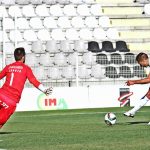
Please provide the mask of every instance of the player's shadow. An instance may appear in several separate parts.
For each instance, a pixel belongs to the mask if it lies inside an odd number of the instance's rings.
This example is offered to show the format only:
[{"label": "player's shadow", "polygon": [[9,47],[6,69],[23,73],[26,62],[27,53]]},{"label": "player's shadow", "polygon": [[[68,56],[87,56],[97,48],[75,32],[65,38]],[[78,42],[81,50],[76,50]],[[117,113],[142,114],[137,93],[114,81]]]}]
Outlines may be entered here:
[{"label": "player's shadow", "polygon": [[127,122],[128,125],[141,124],[147,124],[149,122],[147,121],[133,121],[135,122],[131,121],[133,122]]},{"label": "player's shadow", "polygon": [[41,132],[0,132],[0,135],[4,135],[15,134],[39,134]]}]

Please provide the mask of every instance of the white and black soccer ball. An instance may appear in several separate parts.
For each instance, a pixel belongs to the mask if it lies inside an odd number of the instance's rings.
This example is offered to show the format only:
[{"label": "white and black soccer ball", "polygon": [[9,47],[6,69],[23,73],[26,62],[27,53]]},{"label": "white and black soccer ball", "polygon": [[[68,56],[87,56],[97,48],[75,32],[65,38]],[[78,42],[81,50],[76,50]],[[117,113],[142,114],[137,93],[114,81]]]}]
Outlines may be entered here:
[{"label": "white and black soccer ball", "polygon": [[112,125],[116,124],[117,119],[115,114],[111,112],[110,112],[106,114],[104,120],[105,118],[105,123],[108,125]]}]

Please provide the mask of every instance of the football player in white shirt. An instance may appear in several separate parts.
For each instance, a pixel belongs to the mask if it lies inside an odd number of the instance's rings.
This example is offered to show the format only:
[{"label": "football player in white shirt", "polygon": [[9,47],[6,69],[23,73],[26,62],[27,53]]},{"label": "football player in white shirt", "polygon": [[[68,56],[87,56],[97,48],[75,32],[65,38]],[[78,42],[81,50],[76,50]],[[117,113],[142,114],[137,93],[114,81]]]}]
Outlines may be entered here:
[{"label": "football player in white shirt", "polygon": [[[144,67],[145,72],[147,75],[147,77],[142,79],[136,80],[129,80],[125,83],[129,86],[136,84],[146,84],[150,83],[150,61],[147,54],[145,53],[140,53],[136,56],[136,60],[140,66]],[[124,113],[124,116],[133,117],[134,117],[135,113],[150,100],[150,87],[148,91],[143,97],[144,98],[140,98],[142,99],[130,110]],[[150,125],[150,122],[147,124]]]}]

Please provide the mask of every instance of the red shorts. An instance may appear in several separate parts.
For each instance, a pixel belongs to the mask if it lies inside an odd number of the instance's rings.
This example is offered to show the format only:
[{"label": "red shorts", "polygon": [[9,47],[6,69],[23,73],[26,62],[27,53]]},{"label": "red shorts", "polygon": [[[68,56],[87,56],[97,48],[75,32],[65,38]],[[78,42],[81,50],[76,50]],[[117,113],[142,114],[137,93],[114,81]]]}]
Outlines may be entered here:
[{"label": "red shorts", "polygon": [[10,99],[6,96],[1,93],[0,94],[0,128],[3,126],[14,112],[16,108],[16,103]]}]

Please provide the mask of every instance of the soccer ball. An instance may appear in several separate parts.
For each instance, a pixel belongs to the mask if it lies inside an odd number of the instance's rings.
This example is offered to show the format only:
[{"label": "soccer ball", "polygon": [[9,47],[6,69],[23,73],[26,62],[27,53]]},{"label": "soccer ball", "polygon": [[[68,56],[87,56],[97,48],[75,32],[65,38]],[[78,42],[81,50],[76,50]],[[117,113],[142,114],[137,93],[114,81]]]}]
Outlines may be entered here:
[{"label": "soccer ball", "polygon": [[108,125],[114,125],[115,124],[117,119],[116,120],[116,115],[114,113],[110,112],[106,114],[105,117],[105,123]]}]

